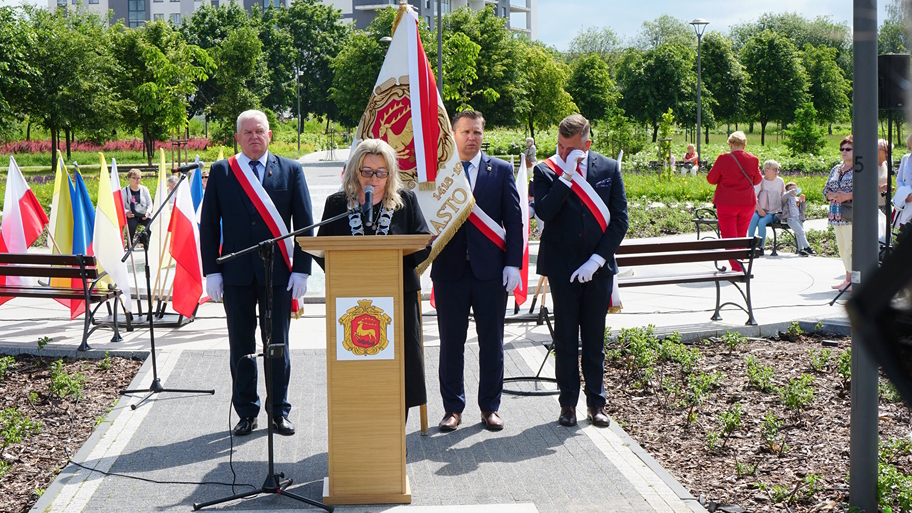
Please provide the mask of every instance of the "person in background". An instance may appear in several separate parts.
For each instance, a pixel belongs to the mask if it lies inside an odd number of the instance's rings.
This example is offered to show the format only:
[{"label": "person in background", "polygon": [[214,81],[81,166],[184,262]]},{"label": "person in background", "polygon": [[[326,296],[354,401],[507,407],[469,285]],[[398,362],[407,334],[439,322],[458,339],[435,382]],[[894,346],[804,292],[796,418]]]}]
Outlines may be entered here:
[{"label": "person in background", "polygon": [[121,189],[123,203],[128,224],[129,240],[133,242],[135,235],[137,226],[142,225],[148,228],[153,203],[149,190],[145,186],[141,184],[142,174],[140,170],[136,168],[132,168],[127,173],[129,184]]},{"label": "person in background", "polygon": [[[414,193],[404,188],[400,179],[396,153],[390,145],[380,139],[365,139],[353,151],[345,167],[342,190],[327,197],[323,213],[324,220],[349,211],[349,216],[321,227],[317,236],[355,236],[427,234],[430,242],[430,232]],[[429,246],[425,249],[403,257],[404,285],[404,328],[405,334],[404,357],[406,418],[409,408],[427,403],[423,354],[421,343],[420,294],[421,285],[415,268],[430,255]],[[367,184],[373,186],[374,226],[367,226],[363,223],[360,206],[365,202],[364,188]],[[369,265],[365,265],[363,280],[370,280],[371,274],[377,272]],[[319,257],[316,262],[323,268],[325,261]]]},{"label": "person in background", "polygon": [[[742,131],[735,131],[728,138],[730,153],[720,154],[707,176],[707,182],[716,186],[713,202],[716,207],[721,238],[732,238],[745,237],[752,217],[755,212],[757,201],[754,186],[759,184],[763,179],[759,169],[759,158],[745,151],[746,137]],[[736,260],[729,260],[733,270],[742,271],[742,266]]]},{"label": "person in background", "polygon": [[753,237],[758,230],[761,241],[759,256],[765,254],[763,249],[765,242],[767,225],[774,222],[777,218],[776,214],[781,211],[782,197],[785,192],[785,183],[778,175],[780,168],[779,162],[772,160],[768,160],[763,165],[763,174],[764,178],[759,185],[755,185],[754,189],[757,196],[757,203],[747,231],[747,237]]},{"label": "person in background", "polygon": [[880,194],[878,201],[878,205],[882,208],[886,205],[886,195],[888,176],[888,152],[892,149],[892,145],[884,139],[878,139],[878,190]]},{"label": "person in background", "polygon": [[531,137],[526,137],[526,147],[523,153],[524,164],[529,171],[534,167],[537,162],[537,149],[534,143],[534,139]]},{"label": "person in background", "polygon": [[828,217],[828,225],[834,228],[838,251],[843,263],[845,271],[845,279],[839,284],[832,286],[833,289],[842,289],[850,285],[851,281],[852,261],[852,222],[842,217],[842,209],[848,206],[850,209],[853,196],[853,135],[847,135],[840,143],[840,151],[843,162],[835,165],[832,169],[823,189],[823,195],[830,203],[830,211]]},{"label": "person in background", "polygon": [[690,170],[692,175],[696,175],[699,168],[699,156],[696,152],[695,148],[693,144],[688,144],[685,155],[683,156],[682,161],[684,165],[681,173],[686,174],[687,170]]},{"label": "person in background", "polygon": [[209,172],[208,170],[204,170],[203,172],[202,170],[201,180],[203,189],[205,190],[206,188],[209,176]]},{"label": "person in background", "polygon": [[179,176],[172,174],[167,178],[167,182],[168,192],[170,194],[169,205],[173,207],[174,203],[176,199],[176,195],[171,194],[175,187],[179,181]]},{"label": "person in background", "polygon": [[781,212],[778,213],[779,218],[791,228],[795,235],[796,240],[797,252],[800,256],[805,257],[816,254],[813,249],[809,246],[804,229],[803,224],[806,218],[806,197],[797,186],[795,182],[790,182],[785,185],[785,191],[781,198]]}]

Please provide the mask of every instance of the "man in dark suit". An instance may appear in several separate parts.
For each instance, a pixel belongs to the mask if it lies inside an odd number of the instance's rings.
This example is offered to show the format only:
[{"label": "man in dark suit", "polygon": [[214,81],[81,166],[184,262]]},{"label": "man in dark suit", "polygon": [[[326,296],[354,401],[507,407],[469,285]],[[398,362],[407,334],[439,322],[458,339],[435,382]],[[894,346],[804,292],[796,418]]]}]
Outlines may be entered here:
[{"label": "man in dark suit", "polygon": [[[478,340],[480,365],[478,399],[483,424],[490,430],[500,430],[505,425],[498,412],[503,388],[503,338],[507,296],[518,285],[523,251],[522,222],[519,198],[512,167],[509,163],[483,154],[480,150],[483,139],[484,119],[478,111],[463,111],[454,116],[453,128],[456,145],[470,184],[476,205],[473,217],[466,221],[434,260],[431,275],[434,284],[438,325],[441,342],[439,365],[440,388],[446,414],[439,425],[440,431],[453,431],[460,424],[466,401],[464,389],[464,353],[470,307],[474,315]],[[478,228],[487,222],[485,230]]]},{"label": "man in dark suit", "polygon": [[567,116],[559,125],[558,154],[536,166],[533,179],[536,213],[545,223],[539,248],[537,273],[548,277],[554,304],[554,330],[556,377],[560,393],[560,424],[568,426],[577,425],[575,407],[579,398],[580,384],[578,356],[580,338],[582,343],[582,363],[588,419],[597,426],[609,426],[609,419],[604,410],[606,400],[603,375],[605,323],[617,268],[614,256],[626,233],[628,225],[626,196],[617,161],[590,151],[590,124],[582,115]]},{"label": "man in dark suit", "polygon": [[[207,279],[207,294],[215,300],[224,299],[230,347],[230,366],[233,383],[232,401],[240,420],[233,430],[238,435],[248,435],[256,428],[260,405],[257,389],[257,364],[255,358],[246,356],[258,353],[255,337],[258,310],[262,338],[264,318],[272,313],[271,344],[285,344],[284,357],[266,360],[272,365],[271,418],[277,433],[289,435],[294,433],[294,425],[287,419],[291,406],[287,398],[290,369],[288,338],[292,298],[300,298],[305,294],[312,259],[294,243],[277,243],[271,278],[266,276],[264,263],[255,251],[221,264],[215,262],[220,255],[235,252],[290,231],[292,218],[296,228],[312,225],[311,201],[302,167],[297,162],[271,154],[267,149],[272,136],[266,116],[261,111],[245,111],[238,116],[236,138],[242,153],[211,165],[201,214],[200,235],[203,271]],[[266,309],[266,279],[274,283],[271,312]]]}]

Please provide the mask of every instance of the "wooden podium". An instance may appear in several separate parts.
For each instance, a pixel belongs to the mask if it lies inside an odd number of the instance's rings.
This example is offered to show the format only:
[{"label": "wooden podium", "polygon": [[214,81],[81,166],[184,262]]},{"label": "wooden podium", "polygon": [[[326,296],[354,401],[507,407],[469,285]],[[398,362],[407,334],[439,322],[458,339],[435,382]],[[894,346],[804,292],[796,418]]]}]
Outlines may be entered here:
[{"label": "wooden podium", "polygon": [[416,235],[298,237],[296,241],[304,251],[325,259],[326,322],[327,326],[328,477],[324,480],[323,503],[332,505],[388,503],[411,503],[411,490],[406,473],[403,294],[403,256],[425,248],[429,235]]}]

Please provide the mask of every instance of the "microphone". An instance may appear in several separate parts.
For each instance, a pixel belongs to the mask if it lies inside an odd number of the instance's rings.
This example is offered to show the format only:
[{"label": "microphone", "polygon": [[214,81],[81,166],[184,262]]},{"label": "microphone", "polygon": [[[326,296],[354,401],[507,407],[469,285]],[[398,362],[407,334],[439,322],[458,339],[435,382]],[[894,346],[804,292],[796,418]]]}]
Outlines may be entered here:
[{"label": "microphone", "polygon": [[367,215],[366,226],[373,226],[373,199],[374,187],[371,185],[366,185],[364,188],[365,198],[365,202],[362,208],[362,214],[366,209]]},{"label": "microphone", "polygon": [[175,168],[172,168],[172,173],[178,173],[185,174],[195,169],[200,169],[203,167],[203,163],[199,161],[183,166]]}]

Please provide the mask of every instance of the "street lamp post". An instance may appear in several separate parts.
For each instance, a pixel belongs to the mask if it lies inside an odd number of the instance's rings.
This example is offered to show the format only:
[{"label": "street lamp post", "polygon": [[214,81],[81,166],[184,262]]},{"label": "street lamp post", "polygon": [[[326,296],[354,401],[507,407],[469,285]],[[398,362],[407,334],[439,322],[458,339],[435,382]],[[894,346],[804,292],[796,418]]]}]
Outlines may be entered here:
[{"label": "street lamp post", "polygon": [[295,83],[296,87],[297,109],[297,147],[298,153],[300,156],[301,144],[301,127],[302,129],[301,114],[300,89],[299,83],[300,71],[296,64],[295,69]]},{"label": "street lamp post", "polygon": [[698,80],[697,89],[697,129],[696,138],[697,146],[698,166],[703,157],[701,150],[701,62],[701,39],[708,21],[702,18],[698,18],[690,22],[694,29],[698,40],[698,58],[697,62],[698,66],[697,75]]}]

